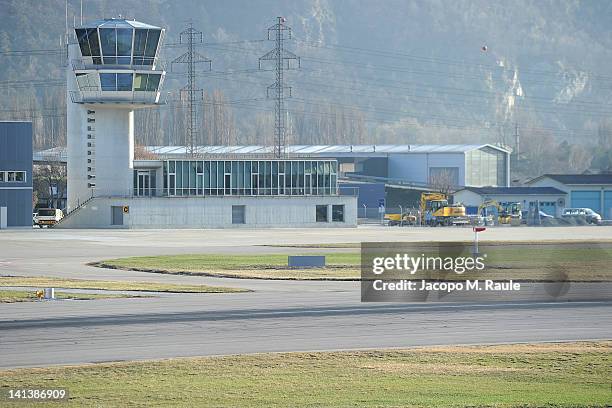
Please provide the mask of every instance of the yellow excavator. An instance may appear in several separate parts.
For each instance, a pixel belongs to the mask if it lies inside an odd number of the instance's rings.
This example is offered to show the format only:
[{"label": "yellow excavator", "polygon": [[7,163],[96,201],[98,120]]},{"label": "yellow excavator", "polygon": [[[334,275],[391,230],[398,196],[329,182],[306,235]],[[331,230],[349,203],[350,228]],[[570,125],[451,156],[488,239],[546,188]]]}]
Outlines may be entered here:
[{"label": "yellow excavator", "polygon": [[478,216],[483,216],[487,219],[488,214],[482,214],[484,209],[493,208],[497,211],[497,222],[500,224],[511,224],[520,225],[521,220],[522,216],[521,208],[521,204],[517,202],[507,203],[503,205],[498,202],[494,200],[486,200],[479,206],[478,211]]},{"label": "yellow excavator", "polygon": [[423,225],[429,225],[433,226],[444,225],[462,225],[469,224],[469,219],[466,215],[466,208],[461,204],[449,204],[447,195],[440,193],[422,193],[421,196],[420,203],[421,221]]}]

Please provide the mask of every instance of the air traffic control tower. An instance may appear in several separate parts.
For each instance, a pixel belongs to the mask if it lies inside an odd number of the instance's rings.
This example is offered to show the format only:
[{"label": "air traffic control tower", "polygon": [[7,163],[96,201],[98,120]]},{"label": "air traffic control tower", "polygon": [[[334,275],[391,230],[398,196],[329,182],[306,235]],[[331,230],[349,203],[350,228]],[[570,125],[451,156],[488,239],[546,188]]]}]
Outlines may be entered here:
[{"label": "air traffic control tower", "polygon": [[90,197],[99,196],[127,197],[133,194],[134,154],[134,109],[161,105],[160,92],[165,74],[158,57],[164,30],[158,27],[131,20],[113,18],[87,23],[75,29],[76,41],[68,45],[68,58],[67,81],[68,86],[67,117],[68,173],[68,210],[76,208]]},{"label": "air traffic control tower", "polygon": [[164,29],[135,21],[120,18],[95,21],[75,28],[73,40],[69,41],[67,79],[68,94],[67,109],[67,127],[68,213],[54,228],[170,228],[355,227],[357,223],[357,199],[355,191],[345,193],[339,187],[337,159],[295,155],[279,158],[264,152],[261,156],[235,155],[208,159],[200,153],[181,158],[159,155],[154,159],[134,160],[134,111],[139,108],[150,108],[162,104],[160,93],[165,74],[158,58]]}]

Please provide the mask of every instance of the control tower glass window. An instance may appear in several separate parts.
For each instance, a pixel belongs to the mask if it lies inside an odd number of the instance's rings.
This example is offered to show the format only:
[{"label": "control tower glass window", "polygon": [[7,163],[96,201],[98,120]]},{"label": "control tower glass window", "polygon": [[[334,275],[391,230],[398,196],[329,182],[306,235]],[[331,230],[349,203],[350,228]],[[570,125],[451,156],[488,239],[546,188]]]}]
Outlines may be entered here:
[{"label": "control tower glass window", "polygon": [[134,53],[133,51],[134,58],[133,65],[153,65],[154,59],[156,54],[158,43],[160,38],[161,30],[147,29],[135,29],[134,48]]},{"label": "control tower glass window", "polygon": [[77,83],[81,91],[93,91],[98,90],[99,87],[96,81],[96,75],[93,73],[77,73],[76,76]]},{"label": "control tower glass window", "polygon": [[133,75],[130,73],[100,73],[100,82],[102,91],[132,91],[132,79]]},{"label": "control tower glass window", "polygon": [[100,39],[104,64],[117,65],[131,65],[132,41],[133,29],[100,28]]},{"label": "control tower glass window", "polygon": [[144,74],[136,73],[134,80],[134,91],[146,91],[153,92],[157,91],[160,82],[161,74]]},{"label": "control tower glass window", "polygon": [[101,64],[102,62],[100,55],[100,46],[98,37],[98,33],[97,29],[93,28],[87,28],[89,29],[82,28],[84,29],[76,29],[76,33],[77,39],[79,43],[80,49],[83,57],[91,57],[94,64]]}]

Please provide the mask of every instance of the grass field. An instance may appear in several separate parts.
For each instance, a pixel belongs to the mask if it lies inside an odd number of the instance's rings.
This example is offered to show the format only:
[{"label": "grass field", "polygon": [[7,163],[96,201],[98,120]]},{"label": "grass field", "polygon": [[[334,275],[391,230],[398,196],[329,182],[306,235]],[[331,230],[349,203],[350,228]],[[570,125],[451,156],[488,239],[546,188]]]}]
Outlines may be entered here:
[{"label": "grass field", "polygon": [[208,285],[194,285],[168,284],[148,282],[134,282],[85,280],[48,277],[31,277],[9,276],[0,276],[0,287],[27,287],[40,288],[49,287],[69,289],[88,289],[122,291],[136,291],[159,292],[182,293],[221,293],[244,292],[249,290],[237,288],[206,286]]},{"label": "grass field", "polygon": [[[113,363],[84,366],[0,371],[0,383],[6,388],[25,388],[32,386],[51,388],[63,387],[69,390],[70,400],[61,406],[86,407],[299,407],[604,407],[611,401],[610,370],[612,363],[612,342],[456,347],[437,347],[420,349],[347,352],[262,354],[258,355],[179,359],[160,361]],[[12,406],[60,406],[52,403],[17,403]]]},{"label": "grass field", "polygon": [[251,255],[222,255],[198,254],[163,256],[135,257],[106,260],[99,264],[93,264],[99,266],[155,272],[200,274],[216,276],[275,279],[357,279],[360,274],[360,255],[357,251],[349,253],[331,253],[325,254],[327,267],[305,270],[291,269],[287,268],[287,255],[275,254]]},{"label": "grass field", "polygon": [[[356,251],[318,253],[326,256],[327,268],[291,269],[287,267],[287,254],[229,255],[198,254],[123,258],[107,260],[92,265],[114,268],[162,273],[179,273],[245,278],[280,279],[325,279],[356,280],[360,278],[361,253]],[[518,243],[490,243],[482,244],[481,248],[487,252],[486,272],[478,276],[470,275],[472,279],[480,278],[505,280],[509,279],[529,281],[566,279],[570,281],[612,281],[612,274],[609,268],[609,261],[612,257],[612,243],[605,243]],[[466,275],[451,274],[444,279],[465,279]],[[337,244],[338,248],[349,249],[350,247]],[[412,278],[422,278],[417,275]]]},{"label": "grass field", "polygon": [[[0,303],[9,303],[28,302],[39,301],[35,294],[35,290],[33,289],[29,291],[23,290],[0,290]],[[115,298],[138,297],[138,296],[119,294],[103,294],[81,293],[73,293],[59,292],[55,291],[55,298],[63,300],[69,299],[72,300],[84,300],[107,299]]]}]

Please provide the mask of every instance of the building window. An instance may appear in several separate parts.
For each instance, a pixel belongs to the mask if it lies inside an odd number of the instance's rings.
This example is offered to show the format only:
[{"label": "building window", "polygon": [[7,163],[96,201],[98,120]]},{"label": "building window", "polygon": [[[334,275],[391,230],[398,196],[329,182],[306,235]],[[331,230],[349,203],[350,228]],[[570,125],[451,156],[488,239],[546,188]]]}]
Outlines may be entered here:
[{"label": "building window", "polygon": [[5,172],[0,171],[0,182],[4,182],[5,180]]},{"label": "building window", "polygon": [[156,92],[158,88],[161,78],[161,74],[146,74],[136,73],[134,81],[134,91],[143,91]]},{"label": "building window", "polygon": [[91,28],[87,29],[76,29],[76,36],[80,46],[81,52],[83,57],[92,57],[93,63],[96,64],[101,64],[99,40],[98,39],[98,32],[96,28]]},{"label": "building window", "polygon": [[112,64],[129,65],[131,61],[132,41],[133,29],[113,28],[100,28],[100,41],[102,48],[102,52],[104,60],[104,64]]},{"label": "building window", "polygon": [[0,181],[13,182],[25,182],[26,180],[26,175],[25,171],[7,171],[5,176],[3,172],[0,172],[0,174],[2,174]]},{"label": "building window", "polygon": [[100,82],[102,91],[132,91],[132,81],[133,75],[130,73],[100,73]]},{"label": "building window", "polygon": [[343,205],[332,205],[332,221],[335,222],[344,222],[344,212],[345,206]]},{"label": "building window", "polygon": [[133,65],[153,65],[161,32],[160,30],[135,29],[135,33],[133,57]]},{"label": "building window", "polygon": [[232,208],[232,224],[245,224],[246,222],[245,214],[246,210],[245,211],[246,206],[242,205],[233,205]]},{"label": "building window", "polygon": [[163,167],[163,177],[169,181],[170,176],[175,174],[175,195],[249,195],[258,196],[265,195],[269,196],[284,195],[337,195],[337,163],[331,160],[323,161],[313,161],[295,160],[289,161],[265,160],[210,160],[200,161],[178,160],[166,160]]},{"label": "building window", "polygon": [[87,118],[87,122],[90,123],[95,123],[95,118]]},{"label": "building window", "polygon": [[99,85],[97,81],[97,75],[94,73],[76,73],[76,80],[80,91],[94,91],[99,89]]},{"label": "building window", "polygon": [[328,206],[326,205],[317,205],[316,208],[316,222],[328,222]]}]

